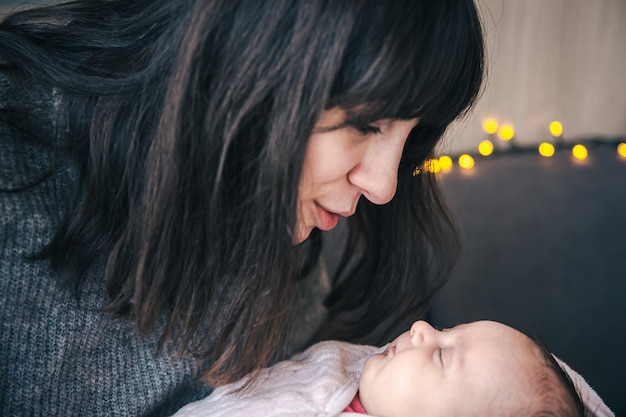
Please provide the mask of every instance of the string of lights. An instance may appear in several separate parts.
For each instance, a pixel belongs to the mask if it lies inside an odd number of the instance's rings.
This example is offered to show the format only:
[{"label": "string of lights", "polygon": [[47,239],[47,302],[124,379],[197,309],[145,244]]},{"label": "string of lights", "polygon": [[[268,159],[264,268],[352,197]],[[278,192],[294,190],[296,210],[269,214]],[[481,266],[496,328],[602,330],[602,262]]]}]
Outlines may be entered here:
[{"label": "string of lights", "polygon": [[[552,121],[548,127],[552,141],[543,141],[537,145],[520,146],[515,139],[515,128],[510,124],[500,124],[493,118],[488,118],[483,121],[483,129],[488,137],[478,144],[476,151],[459,154],[443,155],[426,160],[421,166],[416,166],[412,175],[418,175],[424,172],[435,173],[451,171],[457,164],[461,169],[468,170],[474,169],[477,158],[511,154],[522,154],[535,153],[545,158],[550,158],[558,152],[569,152],[574,160],[583,161],[588,158],[589,152],[600,147],[612,147],[616,150],[618,157],[626,162],[626,137],[610,138],[593,137],[583,140],[567,142],[563,139],[563,125],[558,121]],[[506,143],[505,147],[495,145],[497,141]]]}]

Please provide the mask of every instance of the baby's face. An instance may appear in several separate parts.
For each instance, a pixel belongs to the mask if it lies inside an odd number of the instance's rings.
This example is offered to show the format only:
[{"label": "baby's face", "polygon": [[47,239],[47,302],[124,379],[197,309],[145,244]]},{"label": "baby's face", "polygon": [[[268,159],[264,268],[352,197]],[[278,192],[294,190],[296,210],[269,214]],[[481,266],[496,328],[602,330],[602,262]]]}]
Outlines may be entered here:
[{"label": "baby's face", "polygon": [[488,415],[497,414],[508,407],[522,406],[531,400],[532,393],[531,384],[532,377],[543,362],[541,353],[532,340],[516,330],[496,322],[482,321],[461,325],[442,331],[436,330],[423,320],[412,324],[411,329],[391,342],[384,353],[374,355],[366,361],[359,385],[360,399],[368,414],[380,417],[419,417]]}]

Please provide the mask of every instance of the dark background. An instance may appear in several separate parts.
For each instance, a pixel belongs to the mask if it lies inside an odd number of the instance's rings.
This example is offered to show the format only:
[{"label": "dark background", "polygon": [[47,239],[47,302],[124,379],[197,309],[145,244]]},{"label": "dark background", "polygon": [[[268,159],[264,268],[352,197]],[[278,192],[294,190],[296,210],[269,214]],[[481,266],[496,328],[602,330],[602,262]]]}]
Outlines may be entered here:
[{"label": "dark background", "polygon": [[575,161],[567,150],[558,151],[553,158],[542,158],[535,152],[477,158],[474,169],[466,172],[458,168],[440,175],[442,186],[462,228],[465,242],[464,254],[453,278],[436,301],[430,313],[431,322],[442,327],[482,319],[497,320],[541,338],[550,350],[583,375],[617,415],[626,415],[626,384],[623,379],[626,374],[626,189],[626,161],[618,156],[614,144],[589,146],[589,158],[585,161]]}]

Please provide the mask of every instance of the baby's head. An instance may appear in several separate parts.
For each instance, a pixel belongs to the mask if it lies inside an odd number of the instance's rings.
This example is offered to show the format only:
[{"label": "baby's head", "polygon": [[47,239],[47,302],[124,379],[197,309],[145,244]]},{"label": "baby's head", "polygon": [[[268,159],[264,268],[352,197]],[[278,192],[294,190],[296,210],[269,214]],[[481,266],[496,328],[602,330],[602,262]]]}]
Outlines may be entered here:
[{"label": "baby's head", "polygon": [[364,367],[359,384],[360,401],[368,413],[380,417],[503,416],[534,415],[563,416],[580,416],[584,414],[582,404],[571,384],[552,356],[527,336],[512,328],[497,322],[481,321],[461,325],[441,331],[435,329],[422,320],[412,324],[411,329],[391,342],[384,353],[374,355],[368,359]]}]

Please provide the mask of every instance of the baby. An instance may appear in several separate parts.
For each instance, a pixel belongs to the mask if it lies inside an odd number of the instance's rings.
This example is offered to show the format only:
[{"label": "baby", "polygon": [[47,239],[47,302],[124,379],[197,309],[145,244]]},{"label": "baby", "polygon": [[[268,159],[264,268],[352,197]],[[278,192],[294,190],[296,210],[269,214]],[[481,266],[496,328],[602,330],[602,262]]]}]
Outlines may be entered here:
[{"label": "baby", "polygon": [[383,353],[373,355],[366,362],[360,379],[358,398],[368,414],[383,417],[446,416],[469,416],[548,415],[583,416],[584,409],[574,389],[551,355],[522,333],[501,323],[486,321],[474,322],[439,331],[422,320],[412,324],[411,329],[390,343]]},{"label": "baby", "polygon": [[[440,331],[419,320],[406,332],[387,345],[384,349],[338,342],[323,342],[313,346],[292,360],[280,362],[263,370],[256,381],[245,389],[245,380],[218,388],[209,397],[186,406],[177,413],[176,417],[205,416],[270,416],[274,417],[347,416],[351,413],[367,414],[380,417],[493,416],[543,415],[556,416],[585,416],[585,407],[571,381],[552,355],[521,332],[500,323],[489,321],[478,321]],[[605,417],[613,415],[580,376],[566,367],[568,373],[576,376],[586,399],[596,398],[592,415]]]}]

